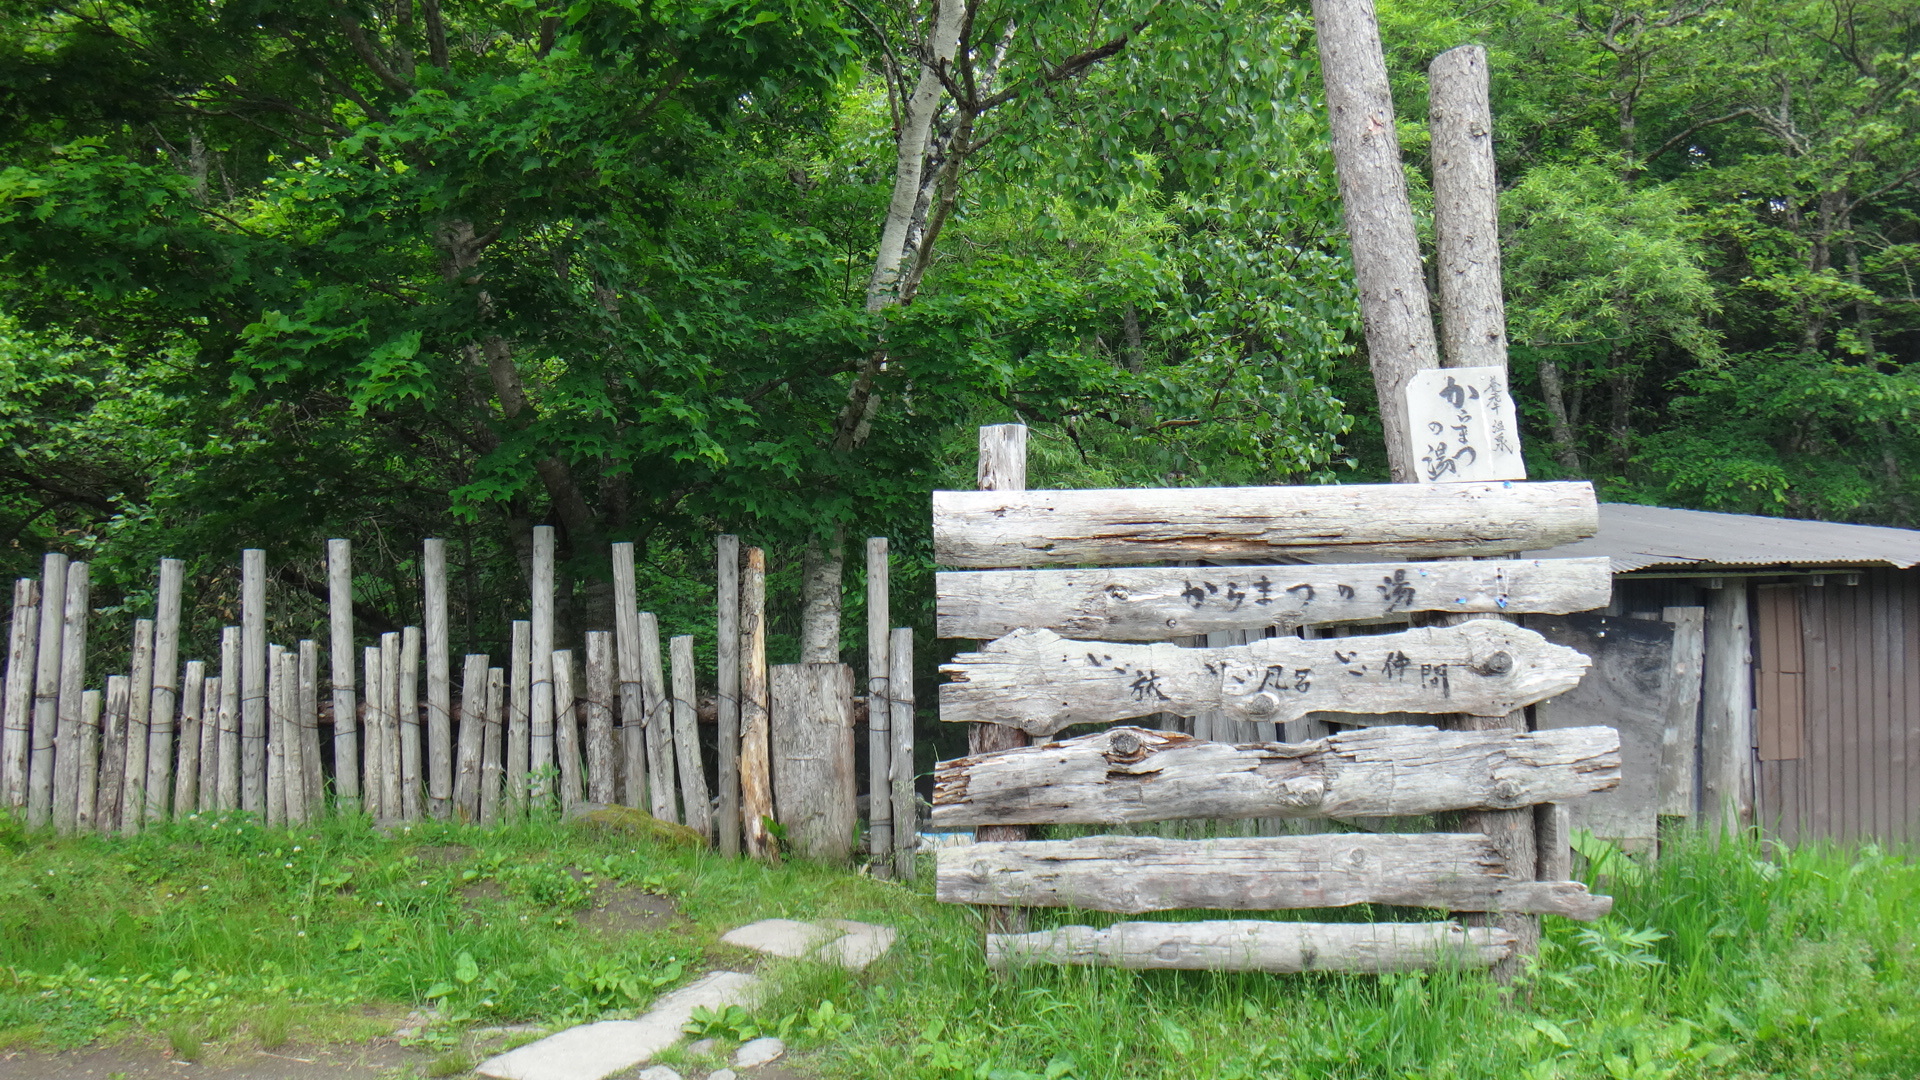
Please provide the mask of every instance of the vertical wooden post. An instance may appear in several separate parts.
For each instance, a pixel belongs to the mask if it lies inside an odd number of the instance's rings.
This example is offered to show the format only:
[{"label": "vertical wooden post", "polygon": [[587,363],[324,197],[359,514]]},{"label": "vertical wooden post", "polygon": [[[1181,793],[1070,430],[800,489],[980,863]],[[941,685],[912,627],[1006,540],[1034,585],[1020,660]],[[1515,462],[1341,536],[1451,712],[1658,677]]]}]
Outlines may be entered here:
[{"label": "vertical wooden post", "polygon": [[1662,740],[1658,781],[1658,815],[1693,818],[1697,815],[1696,790],[1702,677],[1705,637],[1705,608],[1698,606],[1675,606],[1663,608],[1660,618],[1674,627],[1667,704]]},{"label": "vertical wooden post", "polygon": [[911,628],[899,627],[891,631],[888,656],[889,665],[888,688],[892,748],[890,757],[891,803],[895,849],[895,877],[910,882],[914,875],[915,854],[918,844],[918,802],[914,784],[915,738],[915,698],[913,682],[913,637]]},{"label": "vertical wooden post", "polygon": [[453,777],[452,802],[452,819],[466,823],[480,822],[480,785],[484,754],[483,739],[486,733],[487,707],[486,683],[489,657],[483,654],[469,654],[465,658],[462,676],[458,755]]},{"label": "vertical wooden post", "polygon": [[866,613],[868,733],[869,851],[874,872],[882,877],[891,876],[894,845],[892,812],[891,717],[888,653],[890,625],[889,564],[888,539],[870,536],[866,543],[867,609]]},{"label": "vertical wooden post", "polygon": [[1313,8],[1343,212],[1350,238],[1367,343],[1393,481],[1414,482],[1404,387],[1415,371],[1440,366],[1423,271],[1399,149],[1392,103],[1373,0],[1314,0]]},{"label": "vertical wooden post", "polygon": [[[124,750],[116,757],[103,757],[91,820],[96,831],[107,833],[117,831],[123,785],[125,759]],[[110,747],[116,742],[124,746],[128,723],[130,688],[130,679],[123,675],[107,676],[103,714],[103,742]]]},{"label": "vertical wooden post", "polygon": [[405,821],[419,821],[423,814],[421,725],[419,703],[419,683],[422,636],[419,628],[410,626],[403,629],[396,708],[399,716],[398,732],[400,743],[402,816]]},{"label": "vertical wooden post", "polygon": [[711,843],[713,836],[712,814],[699,743],[693,641],[692,635],[680,635],[671,639],[672,717],[681,794],[686,825],[701,833]]},{"label": "vertical wooden post", "polygon": [[852,724],[853,671],[848,665],[817,663],[773,666],[770,670],[772,779],[778,816],[794,853],[806,858],[845,863],[850,856],[855,816],[856,785],[853,773],[854,739]]},{"label": "vertical wooden post", "polygon": [[178,766],[175,771],[171,804],[174,817],[180,819],[197,812],[200,805],[199,795],[202,745],[204,725],[205,662],[195,660],[186,663],[181,687]]},{"label": "vertical wooden post", "polygon": [[265,771],[264,818],[268,827],[279,827],[287,822],[286,723],[284,695],[286,681],[284,669],[285,648],[276,644],[267,646],[265,696]]},{"label": "vertical wooden post", "polygon": [[219,743],[217,778],[217,810],[232,811],[241,808],[242,766],[241,691],[243,681],[241,655],[243,630],[239,627],[223,627],[221,647],[221,693],[218,717]]},{"label": "vertical wooden post", "polygon": [[22,578],[15,581],[9,629],[3,728],[0,737],[0,807],[23,812],[27,803],[29,749],[31,745],[31,710],[40,604],[38,583],[32,578]]},{"label": "vertical wooden post", "polygon": [[1736,578],[1708,591],[1704,656],[1702,667],[1702,725],[1700,745],[1702,766],[1703,822],[1714,837],[1738,833],[1752,817],[1752,700],[1750,674],[1749,598],[1745,580]]},{"label": "vertical wooden post", "polygon": [[515,816],[526,814],[528,806],[528,772],[530,756],[531,648],[531,622],[515,620],[511,625],[511,638],[508,674],[510,679],[505,786],[509,813]]},{"label": "vertical wooden post", "polygon": [[149,713],[149,741],[146,753],[147,766],[144,785],[146,790],[145,817],[150,822],[164,820],[168,813],[176,712],[179,695],[179,641],[184,565],[182,560],[167,558],[160,561],[157,592],[153,666]]},{"label": "vertical wooden post", "polygon": [[27,822],[33,828],[45,826],[51,818],[56,752],[59,686],[68,557],[57,552],[44,555],[37,640],[30,744]]},{"label": "vertical wooden post", "polygon": [[197,790],[194,794],[193,812],[210,813],[219,808],[219,780],[221,772],[221,703],[224,698],[224,680],[218,675],[205,676],[202,686],[202,714],[199,744],[200,767]]},{"label": "vertical wooden post", "polygon": [[555,533],[551,526],[538,526],[533,531],[531,616],[532,626],[530,725],[530,769],[532,774],[529,797],[532,806],[545,808],[551,801],[551,781],[555,708],[553,699],[552,668],[554,645],[554,585]]},{"label": "vertical wooden post", "polygon": [[155,623],[151,620],[135,620],[131,656],[129,712],[124,750],[123,785],[117,805],[114,824],[123,835],[131,835],[139,831],[144,819],[151,712],[151,692],[153,683]]},{"label": "vertical wooden post", "polygon": [[490,825],[498,820],[503,776],[502,753],[502,740],[506,710],[505,673],[500,667],[491,667],[486,670],[485,721],[483,731],[484,742],[482,755],[481,780],[480,823]]},{"label": "vertical wooden post", "polygon": [[362,655],[364,703],[361,722],[363,737],[363,768],[362,799],[366,812],[376,822],[385,822],[387,813],[383,800],[382,766],[384,759],[384,736],[381,715],[384,699],[381,680],[382,650],[377,646],[365,646]]},{"label": "vertical wooden post", "polygon": [[98,756],[102,725],[103,696],[99,690],[84,690],[82,694],[80,723],[82,736],[80,778],[76,807],[76,830],[92,831],[98,828],[95,816],[95,806],[98,795]]},{"label": "vertical wooden post", "polygon": [[[1027,428],[1017,423],[980,427],[978,434],[977,486],[979,490],[1016,491],[1026,490]],[[969,729],[969,754],[973,755],[1029,745],[1029,737],[1018,729],[1002,725],[975,723]],[[988,906],[983,911],[987,933],[1024,933],[1027,928],[1027,913],[1021,908]],[[1027,826],[992,825],[976,827],[975,834],[977,841],[1021,841],[1028,838]]]},{"label": "vertical wooden post", "polygon": [[765,557],[762,548],[750,547],[747,551],[741,582],[740,632],[741,636],[741,732],[740,771],[743,827],[748,855],[766,860],[774,855],[767,824],[775,813],[770,760],[770,717],[771,703],[766,648],[765,607]]},{"label": "vertical wooden post", "polygon": [[634,544],[617,542],[611,548],[614,580],[615,648],[618,665],[620,732],[624,785],[618,797],[624,805],[639,808],[647,804],[647,777],[644,697],[641,684],[639,631]]},{"label": "vertical wooden post", "polygon": [[60,687],[57,702],[57,739],[53,817],[56,829],[63,832],[73,832],[77,821],[77,797],[82,766],[97,770],[97,761],[82,761],[82,722],[87,628],[90,600],[90,569],[87,563],[75,561],[67,567],[61,655]]},{"label": "vertical wooden post", "polygon": [[311,797],[306,785],[307,776],[304,759],[304,744],[301,733],[301,703],[300,666],[297,648],[281,647],[279,659],[279,707],[282,717],[279,729],[283,737],[284,749],[280,755],[288,826],[297,826],[309,820]]},{"label": "vertical wooden post", "polygon": [[353,652],[351,545],[347,539],[329,539],[328,547],[330,663],[329,674],[333,709],[335,784],[342,810],[359,808],[361,797],[361,755]]},{"label": "vertical wooden post", "polygon": [[740,656],[739,617],[740,611],[739,536],[727,534],[717,537],[717,690],[718,750],[717,777],[719,806],[715,825],[719,851],[728,858],[739,856],[741,839],[739,750],[740,746]]},{"label": "vertical wooden post", "polygon": [[1570,809],[1563,803],[1542,803],[1532,808],[1535,818],[1537,862],[1537,881],[1563,881],[1572,879]]},{"label": "vertical wooden post", "polygon": [[586,633],[586,748],[589,801],[608,804],[617,802],[616,765],[613,723],[613,633],[600,631]]},{"label": "vertical wooden post", "polygon": [[444,539],[430,538],[424,544],[423,573],[425,585],[424,623],[427,699],[428,809],[434,819],[445,820],[450,816],[453,789],[450,660],[446,552]]},{"label": "vertical wooden post", "polygon": [[552,664],[556,771],[559,809],[563,812],[582,799],[582,787],[578,705],[573,655],[570,650],[556,650],[552,655]]},{"label": "vertical wooden post", "polygon": [[319,725],[319,667],[318,643],[311,639],[303,639],[298,643],[297,660],[299,701],[296,715],[306,808],[309,821],[325,813],[324,773],[320,750]]},{"label": "vertical wooden post", "polygon": [[242,809],[265,817],[266,811],[266,771],[267,731],[265,694],[267,648],[265,634],[265,552],[260,549],[245,549],[242,554],[242,650],[241,659]]},{"label": "vertical wooden post", "polygon": [[664,683],[657,619],[651,611],[638,614],[640,650],[640,669],[644,704],[650,802],[650,812],[658,820],[680,822],[676,801],[675,760],[673,751],[671,706]]},{"label": "vertical wooden post", "polygon": [[405,812],[402,766],[401,721],[403,654],[403,633],[390,632],[381,635],[380,675],[381,707],[381,799],[384,818],[389,821],[403,821]]}]

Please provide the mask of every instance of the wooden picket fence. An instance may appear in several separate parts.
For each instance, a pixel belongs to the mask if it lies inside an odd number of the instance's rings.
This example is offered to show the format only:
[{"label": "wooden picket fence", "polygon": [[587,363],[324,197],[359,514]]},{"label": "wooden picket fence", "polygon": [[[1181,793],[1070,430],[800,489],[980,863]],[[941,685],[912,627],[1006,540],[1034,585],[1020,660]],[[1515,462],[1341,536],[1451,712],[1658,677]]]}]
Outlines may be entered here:
[{"label": "wooden picket fence", "polygon": [[[0,802],[34,827],[130,833],[173,816],[236,811],[254,814],[270,826],[303,824],[330,812],[366,813],[382,825],[436,819],[486,824],[587,803],[627,805],[691,829],[728,854],[770,854],[768,820],[787,826],[790,847],[806,856],[845,859],[855,830],[854,691],[852,669],[840,664],[767,665],[764,552],[718,537],[716,599],[718,760],[709,778],[699,725],[694,636],[676,636],[663,649],[656,617],[638,608],[633,545],[612,544],[615,626],[583,634],[581,655],[555,647],[554,531],[534,529],[528,619],[512,621],[507,656],[466,655],[457,684],[450,668],[446,542],[428,538],[422,548],[424,626],[386,633],[356,651],[351,544],[328,541],[329,646],[325,660],[313,639],[286,645],[267,641],[266,553],[248,548],[241,560],[241,625],[223,629],[218,660],[179,662],[183,562],[161,560],[154,617],[135,621],[127,673],[107,676],[103,690],[84,688],[91,603],[89,564],[50,552],[40,577],[14,583],[0,727]],[[912,634],[889,625],[887,540],[868,540],[869,852],[877,873],[909,872],[918,834],[913,781]]]},{"label": "wooden picket fence", "polygon": [[[1548,913],[1597,919],[1612,903],[1572,880],[1551,839],[1516,863],[1488,834],[1325,832],[1315,835],[1186,839],[1136,835],[1027,840],[1026,827],[1280,818],[1367,818],[1529,808],[1616,787],[1620,774],[1619,733],[1605,726],[1545,731],[1442,729],[1417,723],[1426,717],[1502,717],[1573,687],[1588,659],[1502,617],[1528,612],[1566,613],[1606,604],[1611,584],[1607,560],[1527,560],[1512,555],[1591,534],[1598,509],[1586,483],[1509,483],[1121,491],[1025,491],[1023,431],[982,430],[981,491],[934,493],[936,562],[959,569],[937,575],[938,634],[990,641],[953,659],[940,695],[941,720],[973,724],[975,754],[939,765],[932,816],[936,827],[975,827],[979,842],[938,852],[937,896],[987,909],[989,964],[1106,964],[1133,968],[1390,971],[1444,964],[1490,967],[1514,952],[1517,936],[1474,913]],[[1462,921],[1328,924],[1240,920],[1131,923],[1027,932],[1023,908],[1062,907],[1130,914],[1179,909],[1284,910],[1366,904],[1406,905],[1466,914]],[[1164,716],[1215,716],[1214,730],[1273,732],[1263,739],[1220,741],[1126,725],[1050,742],[1064,727]],[[1276,736],[1330,714],[1365,714],[1380,723],[1293,744]],[[1407,619],[1449,622],[1362,636],[1304,637],[1311,627]],[[1199,633],[1243,635],[1239,643],[1187,648],[1166,639]],[[1484,562],[1349,562],[1347,558],[1477,556]],[[1342,560],[1313,566],[1283,561],[1315,555]]]}]

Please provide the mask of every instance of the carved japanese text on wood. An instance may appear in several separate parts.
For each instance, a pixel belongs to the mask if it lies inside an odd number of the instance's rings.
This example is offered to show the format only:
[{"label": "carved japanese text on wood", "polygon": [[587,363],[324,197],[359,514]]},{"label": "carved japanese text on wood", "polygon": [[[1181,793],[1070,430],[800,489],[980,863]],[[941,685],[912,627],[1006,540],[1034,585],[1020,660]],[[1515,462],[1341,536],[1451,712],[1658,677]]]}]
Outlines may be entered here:
[{"label": "carved japanese text on wood", "polygon": [[1611,596],[1611,567],[1606,558],[1573,559],[1194,567],[1096,568],[1049,570],[951,571],[936,574],[938,636],[990,640],[1022,627],[1048,628],[1066,637],[1135,641],[1223,631],[1390,619],[1415,611],[1490,613],[1572,613],[1606,606]]},{"label": "carved japanese text on wood", "polygon": [[1620,783],[1620,739],[1612,728],[1597,726],[1533,733],[1505,731],[1443,731],[1430,727],[1387,727],[1352,730],[1309,743],[1232,745],[1203,741],[1178,733],[1121,726],[1075,739],[942,762],[936,774],[932,821],[939,829],[990,824],[1082,823],[1089,824],[1269,817],[1377,817],[1469,809],[1508,809],[1610,790]]},{"label": "carved japanese text on wood", "polygon": [[1421,370],[1405,384],[1411,449],[1420,480],[1430,483],[1526,479],[1513,400],[1508,392],[1506,368],[1489,366]]},{"label": "carved japanese text on wood", "polygon": [[1239,721],[1285,722],[1313,711],[1501,715],[1569,689],[1587,669],[1587,658],[1516,625],[1476,618],[1452,627],[1425,627],[1387,635],[1305,641],[1292,637],[1260,639],[1246,645],[1199,649],[1173,645],[1072,641],[1046,630],[1018,630],[941,668],[956,680],[940,687],[942,721],[998,723],[1042,737],[1075,723],[1118,721],[1164,712],[1185,716],[1216,709]]}]

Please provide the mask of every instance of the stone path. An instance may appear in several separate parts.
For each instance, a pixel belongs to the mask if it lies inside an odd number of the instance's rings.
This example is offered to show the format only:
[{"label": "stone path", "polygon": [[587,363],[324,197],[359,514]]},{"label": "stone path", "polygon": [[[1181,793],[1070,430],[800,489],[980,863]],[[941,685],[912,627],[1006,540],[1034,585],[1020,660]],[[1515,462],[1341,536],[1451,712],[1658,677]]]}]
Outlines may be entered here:
[{"label": "stone path", "polygon": [[[678,1042],[696,1007],[719,1011],[736,1004],[751,1008],[766,988],[759,976],[733,971],[714,971],[690,985],[662,996],[639,1019],[604,1021],[577,1026],[481,1062],[475,1073],[498,1080],[600,1080],[639,1065]],[[886,953],[897,936],[891,927],[845,920],[811,923],[785,919],[768,919],[734,929],[721,937],[724,943],[784,958],[811,958],[859,972]],[[785,1047],[764,1056],[772,1047],[758,1047],[758,1053],[735,1060],[735,1068],[763,1064],[780,1056]],[[660,1080],[673,1071],[661,1069]]]}]

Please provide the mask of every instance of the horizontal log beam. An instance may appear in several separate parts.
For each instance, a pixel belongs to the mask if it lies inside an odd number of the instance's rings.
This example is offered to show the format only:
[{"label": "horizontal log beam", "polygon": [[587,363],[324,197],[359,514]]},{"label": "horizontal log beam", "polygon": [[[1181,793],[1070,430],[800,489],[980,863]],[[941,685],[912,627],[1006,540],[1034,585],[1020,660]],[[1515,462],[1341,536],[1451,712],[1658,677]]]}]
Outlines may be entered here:
[{"label": "horizontal log beam", "polygon": [[1067,926],[1031,934],[987,934],[985,955],[990,968],[1002,971],[1035,964],[1114,967],[1139,970],[1255,971],[1268,973],[1335,972],[1374,974],[1440,968],[1487,968],[1511,954],[1514,934],[1495,927],[1464,928],[1452,922],[1367,924],[1223,920],[1199,922],[1128,922],[1097,930],[1086,926]]},{"label": "horizontal log beam", "polygon": [[1477,618],[1455,626],[1418,628],[1394,634],[1334,639],[1266,638],[1245,645],[1201,649],[1173,645],[1072,641],[1047,630],[1017,630],[941,668],[955,680],[939,687],[942,721],[997,723],[1043,737],[1075,723],[1120,721],[1165,712],[1188,716],[1215,709],[1238,721],[1285,722],[1312,712],[1502,715],[1572,688],[1588,668],[1587,658],[1515,624]]},{"label": "horizontal log beam", "polygon": [[1121,726],[1079,738],[941,762],[937,769],[932,820],[936,829],[998,824],[1117,824],[1175,820],[1274,817],[1383,817],[1471,809],[1511,809],[1613,789],[1620,783],[1620,733],[1611,727],[1595,726],[1528,733],[1508,731],[1442,731],[1432,727],[1361,728],[1303,744],[1262,743],[1229,745],[1176,733]]},{"label": "horizontal log beam", "polygon": [[1495,554],[1544,549],[1590,536],[1598,529],[1597,502],[1587,482],[1477,483],[1218,488],[933,492],[935,562],[945,566],[978,568],[1077,564],[1116,565],[1190,559],[1269,559],[1276,555],[1387,558]]},{"label": "horizontal log beam", "polygon": [[1604,558],[1575,559],[1196,567],[1084,568],[1056,570],[948,571],[936,574],[938,637],[992,639],[1022,627],[1046,628],[1068,638],[1148,642],[1204,633],[1393,619],[1407,612],[1522,613],[1572,613],[1607,606],[1611,595],[1611,562]]},{"label": "horizontal log beam", "polygon": [[1068,841],[988,842],[938,850],[936,896],[943,902],[979,905],[1076,908],[1132,914],[1171,909],[1268,910],[1333,907],[1375,903],[1459,911],[1545,912],[1590,921],[1610,911],[1612,898],[1590,895],[1580,882],[1539,882],[1508,876],[1501,855],[1486,836],[1475,834],[1323,834],[1266,838],[1185,841],[1146,837],[1091,837]]}]

